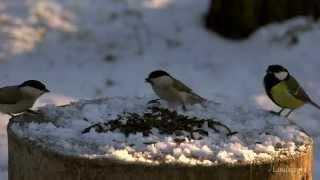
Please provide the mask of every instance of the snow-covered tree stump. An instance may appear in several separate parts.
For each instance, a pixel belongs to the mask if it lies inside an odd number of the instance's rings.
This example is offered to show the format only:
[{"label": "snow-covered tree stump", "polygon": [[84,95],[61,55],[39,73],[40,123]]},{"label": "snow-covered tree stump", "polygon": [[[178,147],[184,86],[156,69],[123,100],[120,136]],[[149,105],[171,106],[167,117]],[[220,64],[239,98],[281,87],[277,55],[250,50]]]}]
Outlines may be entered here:
[{"label": "snow-covered tree stump", "polygon": [[211,103],[205,108],[199,106],[189,107],[189,111],[176,113],[159,107],[147,107],[145,99],[135,98],[127,99],[115,98],[79,102],[65,107],[45,107],[39,111],[43,114],[35,115],[22,115],[11,119],[8,128],[9,158],[9,180],[130,180],[134,179],[145,180],[166,180],[170,179],[191,180],[210,180],[214,179],[233,180],[253,180],[257,179],[276,180],[312,180],[313,146],[312,139],[296,127],[287,123],[286,119],[278,117],[258,109],[250,110]]}]

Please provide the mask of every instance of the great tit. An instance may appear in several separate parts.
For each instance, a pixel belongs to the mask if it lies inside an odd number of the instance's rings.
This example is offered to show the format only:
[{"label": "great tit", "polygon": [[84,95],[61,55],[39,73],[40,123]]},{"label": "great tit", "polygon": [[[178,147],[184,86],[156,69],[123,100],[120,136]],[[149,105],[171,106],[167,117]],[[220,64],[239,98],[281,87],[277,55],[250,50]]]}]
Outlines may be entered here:
[{"label": "great tit", "polygon": [[275,113],[279,115],[286,109],[290,109],[286,116],[287,117],[296,109],[302,106],[307,103],[312,105],[319,109],[320,109],[320,106],[313,101],[311,99],[293,76],[291,76],[287,69],[279,65],[271,65],[266,69],[266,74],[264,78],[264,87],[267,94],[270,99],[277,105],[282,108],[279,112]]}]

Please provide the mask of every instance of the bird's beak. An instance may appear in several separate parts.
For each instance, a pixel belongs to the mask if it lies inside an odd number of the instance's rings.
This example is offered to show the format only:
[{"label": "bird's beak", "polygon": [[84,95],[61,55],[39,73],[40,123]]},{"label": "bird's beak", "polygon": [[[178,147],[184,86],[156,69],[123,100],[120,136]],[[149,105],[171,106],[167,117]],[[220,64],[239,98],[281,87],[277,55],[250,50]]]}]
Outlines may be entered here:
[{"label": "bird's beak", "polygon": [[145,81],[146,83],[150,83],[151,85],[151,80],[148,78],[146,78]]},{"label": "bird's beak", "polygon": [[45,88],[44,93],[49,93],[51,91],[47,89],[46,90]]}]

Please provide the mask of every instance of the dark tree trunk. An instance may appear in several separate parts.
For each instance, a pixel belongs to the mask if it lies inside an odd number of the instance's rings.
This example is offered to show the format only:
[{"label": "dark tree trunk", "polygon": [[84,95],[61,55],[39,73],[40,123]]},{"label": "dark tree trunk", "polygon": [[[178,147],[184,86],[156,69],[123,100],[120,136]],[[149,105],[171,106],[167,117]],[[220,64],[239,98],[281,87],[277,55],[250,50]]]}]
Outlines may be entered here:
[{"label": "dark tree trunk", "polygon": [[283,21],[296,16],[311,16],[316,19],[320,17],[320,0],[211,0],[210,7],[205,19],[205,23],[207,28],[229,38],[243,38],[247,37],[259,27],[267,24],[273,22],[278,22]]}]

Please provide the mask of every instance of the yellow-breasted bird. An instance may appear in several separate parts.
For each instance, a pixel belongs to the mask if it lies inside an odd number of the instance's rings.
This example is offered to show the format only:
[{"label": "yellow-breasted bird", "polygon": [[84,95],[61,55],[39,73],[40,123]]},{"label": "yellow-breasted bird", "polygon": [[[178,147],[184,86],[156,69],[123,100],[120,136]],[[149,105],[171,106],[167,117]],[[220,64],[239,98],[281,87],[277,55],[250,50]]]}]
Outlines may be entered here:
[{"label": "yellow-breasted bird", "polygon": [[295,78],[291,76],[287,69],[279,65],[270,65],[267,69],[266,74],[264,78],[264,87],[267,94],[272,101],[282,109],[276,114],[280,115],[286,109],[291,109],[286,116],[287,117],[296,109],[302,106],[307,103],[308,103],[319,109],[320,109],[320,106],[313,101],[311,99],[304,90],[299,84]]}]

